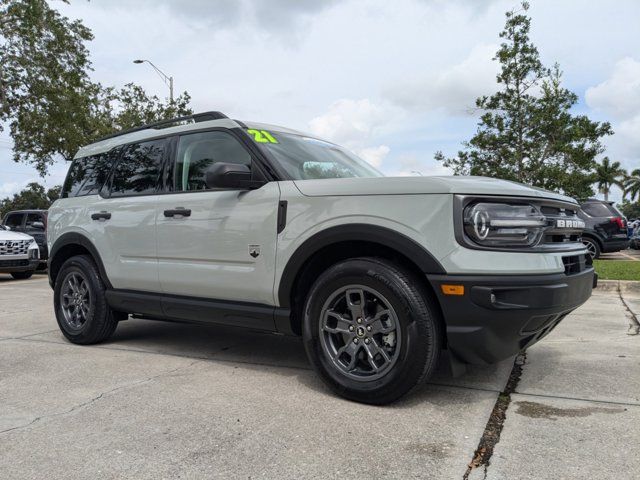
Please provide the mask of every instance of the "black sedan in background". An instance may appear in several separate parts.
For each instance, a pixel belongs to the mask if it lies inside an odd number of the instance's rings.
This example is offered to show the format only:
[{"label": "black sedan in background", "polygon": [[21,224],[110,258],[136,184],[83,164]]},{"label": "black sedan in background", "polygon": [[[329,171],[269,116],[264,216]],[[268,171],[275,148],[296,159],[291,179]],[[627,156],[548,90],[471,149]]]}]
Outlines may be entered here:
[{"label": "black sedan in background", "polygon": [[615,252],[629,248],[629,241],[627,227],[627,221],[620,211],[613,206],[613,202],[607,202],[595,199],[589,199],[581,205],[578,216],[584,220],[586,225],[582,237],[582,241],[588,249],[590,254],[593,259],[597,259],[601,253]]}]

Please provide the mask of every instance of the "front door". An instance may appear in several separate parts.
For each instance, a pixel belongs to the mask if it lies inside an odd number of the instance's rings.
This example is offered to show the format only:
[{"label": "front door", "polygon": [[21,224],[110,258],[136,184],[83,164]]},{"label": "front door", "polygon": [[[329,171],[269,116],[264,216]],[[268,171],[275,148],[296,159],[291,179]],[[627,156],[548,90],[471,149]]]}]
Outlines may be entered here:
[{"label": "front door", "polygon": [[159,197],[156,212],[158,247],[158,268],[161,287],[164,294],[274,305],[273,291],[277,230],[277,215],[280,192],[277,182],[271,182],[255,190],[208,190],[205,181],[205,172],[214,162],[239,163],[255,168],[251,155],[232,134],[222,131],[209,131],[179,136],[175,162],[170,172],[171,192]]}]

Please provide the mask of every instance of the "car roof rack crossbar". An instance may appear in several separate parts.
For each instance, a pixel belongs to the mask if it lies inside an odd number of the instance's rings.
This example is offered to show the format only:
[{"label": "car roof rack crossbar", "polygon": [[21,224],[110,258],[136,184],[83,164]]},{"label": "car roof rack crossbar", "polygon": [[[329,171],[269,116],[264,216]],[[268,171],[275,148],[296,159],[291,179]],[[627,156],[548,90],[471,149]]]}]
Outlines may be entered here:
[{"label": "car roof rack crossbar", "polygon": [[200,113],[169,119],[151,123],[130,129],[124,130],[108,135],[96,140],[96,142],[143,130],[157,128],[166,128],[182,122],[191,121],[195,123],[229,118],[226,115],[218,111],[209,111]]}]

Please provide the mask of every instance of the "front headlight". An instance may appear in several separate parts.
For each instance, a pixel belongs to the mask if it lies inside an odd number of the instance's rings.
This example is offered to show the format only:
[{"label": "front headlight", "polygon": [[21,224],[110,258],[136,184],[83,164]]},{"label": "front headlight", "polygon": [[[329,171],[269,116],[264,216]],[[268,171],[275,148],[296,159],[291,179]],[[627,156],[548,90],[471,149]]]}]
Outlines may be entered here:
[{"label": "front headlight", "polygon": [[28,253],[28,257],[30,260],[34,260],[39,259],[39,249],[37,244],[34,240],[29,246]]},{"label": "front headlight", "polygon": [[537,245],[541,240],[547,221],[545,217],[536,206],[529,204],[515,204],[487,202],[469,204],[464,210],[464,230],[469,239],[480,246],[493,247],[531,247]]}]

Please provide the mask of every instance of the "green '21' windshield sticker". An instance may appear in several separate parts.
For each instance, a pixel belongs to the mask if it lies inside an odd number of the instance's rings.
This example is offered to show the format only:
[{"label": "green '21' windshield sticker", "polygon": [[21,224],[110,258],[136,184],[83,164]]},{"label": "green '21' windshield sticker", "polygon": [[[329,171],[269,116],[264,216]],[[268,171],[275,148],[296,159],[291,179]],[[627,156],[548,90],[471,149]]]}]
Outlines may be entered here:
[{"label": "green '21' windshield sticker", "polygon": [[279,143],[267,130],[248,129],[247,132],[254,137],[253,138],[256,143]]}]

